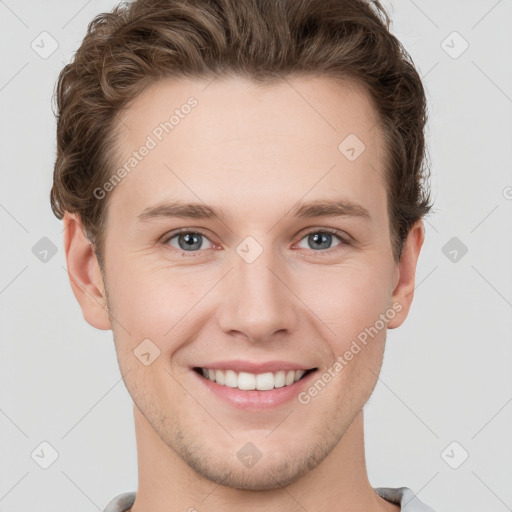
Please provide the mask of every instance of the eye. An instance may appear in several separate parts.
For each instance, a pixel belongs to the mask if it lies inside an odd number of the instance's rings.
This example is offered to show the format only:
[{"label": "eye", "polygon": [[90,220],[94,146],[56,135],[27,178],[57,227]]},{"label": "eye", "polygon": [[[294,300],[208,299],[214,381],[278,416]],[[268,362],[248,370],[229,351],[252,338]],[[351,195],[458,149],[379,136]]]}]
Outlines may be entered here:
[{"label": "eye", "polygon": [[[180,252],[182,256],[195,256],[202,249],[210,249],[215,246],[204,233],[187,229],[182,229],[167,236],[162,242],[164,245],[168,245]],[[327,228],[317,229],[307,232],[297,245],[301,248],[309,249],[315,252],[327,252],[332,249],[341,245],[349,245],[350,242],[336,230]],[[332,247],[333,238],[339,240],[336,245]],[[300,245],[306,239],[307,247]]]},{"label": "eye", "polygon": [[[213,245],[205,235],[196,231],[184,230],[176,233],[166,238],[163,243],[183,252],[196,252],[200,249],[207,249],[212,247]],[[210,243],[210,247],[205,247],[203,242],[206,240]]]},{"label": "eye", "polygon": [[324,252],[332,248],[333,237],[338,239],[340,242],[333,247],[348,244],[348,242],[344,237],[340,235],[338,231],[324,228],[325,229],[318,229],[308,232],[300,241],[305,240],[309,247],[299,246],[299,247],[313,250],[317,252],[320,251]]}]

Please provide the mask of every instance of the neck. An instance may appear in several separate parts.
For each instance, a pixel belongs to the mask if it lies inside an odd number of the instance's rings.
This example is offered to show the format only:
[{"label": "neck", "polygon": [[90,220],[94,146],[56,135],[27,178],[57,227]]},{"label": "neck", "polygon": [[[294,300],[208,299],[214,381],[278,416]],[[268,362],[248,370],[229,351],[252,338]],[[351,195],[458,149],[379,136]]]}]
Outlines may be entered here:
[{"label": "neck", "polygon": [[320,463],[297,480],[281,488],[262,491],[242,490],[219,485],[194,471],[183,459],[163,442],[135,405],[134,408],[135,427],[137,444],[139,482],[136,499],[130,512],[168,512],[172,510],[181,510],[207,512],[211,511],[238,512],[241,508],[248,512],[259,512],[263,509],[267,512],[293,512],[299,508],[318,511],[385,512],[399,512],[400,508],[378,496],[372,488],[367,477],[364,449],[364,424],[362,411],[358,414],[335,449]]}]

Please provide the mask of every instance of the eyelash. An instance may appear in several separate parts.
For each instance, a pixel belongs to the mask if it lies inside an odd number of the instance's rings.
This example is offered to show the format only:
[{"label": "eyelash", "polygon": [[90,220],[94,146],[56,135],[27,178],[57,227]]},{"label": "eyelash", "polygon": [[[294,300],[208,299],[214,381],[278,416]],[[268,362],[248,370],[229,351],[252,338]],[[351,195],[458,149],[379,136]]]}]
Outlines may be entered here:
[{"label": "eyelash", "polygon": [[[180,234],[200,234],[209,240],[208,236],[203,231],[199,229],[182,228],[173,232],[162,240],[162,244],[172,249],[170,250],[177,251],[182,257],[196,257],[204,250],[190,251],[184,251],[167,245],[170,240]],[[309,250],[314,253],[318,253],[318,256],[335,250],[342,247],[350,244],[348,239],[340,234],[340,231],[332,228],[315,228],[303,234],[299,241],[299,242],[310,234],[317,233],[326,233],[334,235],[342,242],[338,245],[329,249],[316,251]]]}]

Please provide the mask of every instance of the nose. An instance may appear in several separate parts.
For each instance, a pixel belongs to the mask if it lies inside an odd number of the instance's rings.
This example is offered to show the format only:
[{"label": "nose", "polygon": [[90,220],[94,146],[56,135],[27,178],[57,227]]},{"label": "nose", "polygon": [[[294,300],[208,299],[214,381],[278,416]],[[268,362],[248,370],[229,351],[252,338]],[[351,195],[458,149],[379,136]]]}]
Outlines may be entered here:
[{"label": "nose", "polygon": [[249,262],[234,252],[232,261],[234,266],[222,284],[223,288],[222,293],[223,300],[218,315],[219,324],[224,332],[232,334],[237,333],[242,334],[253,343],[259,343],[267,341],[279,334],[291,333],[298,324],[297,306],[298,302],[288,284],[290,278],[283,261],[274,257],[272,249],[265,249],[255,261]]}]

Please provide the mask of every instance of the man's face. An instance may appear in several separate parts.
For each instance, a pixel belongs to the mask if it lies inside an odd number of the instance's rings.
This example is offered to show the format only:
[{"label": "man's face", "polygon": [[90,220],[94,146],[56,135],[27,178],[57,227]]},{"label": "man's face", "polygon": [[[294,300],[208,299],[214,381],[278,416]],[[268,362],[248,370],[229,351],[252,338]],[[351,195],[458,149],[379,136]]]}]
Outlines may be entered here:
[{"label": "man's face", "polygon": [[[143,145],[154,146],[110,193],[105,244],[105,276],[111,323],[121,371],[134,403],[163,442],[182,457],[196,472],[220,484],[249,489],[269,489],[291,482],[323,460],[334,449],[371,394],[382,363],[386,329],[382,327],[382,315],[390,319],[399,272],[392,255],[389,226],[382,140],[374,111],[366,96],[355,87],[323,78],[295,78],[262,88],[246,80],[233,78],[225,81],[163,81],[148,88],[120,116],[118,150],[120,167]],[[194,368],[210,368],[220,362],[227,371],[241,361],[249,363],[283,362],[283,368],[318,369],[295,384],[291,393],[286,386],[269,391],[242,391],[204,379]],[[223,211],[222,219],[142,215],[157,205],[179,202],[205,205]],[[318,201],[352,204],[337,216],[298,216],[295,211],[303,204]],[[168,134],[161,125],[192,96],[198,104],[183,109]],[[331,379],[315,392],[307,391],[330,370]],[[246,458],[262,456],[251,468]],[[386,322],[388,328],[396,325],[397,319]],[[342,369],[334,363],[343,358]],[[352,350],[353,358],[343,357]],[[256,403],[248,401],[257,394]]]}]

